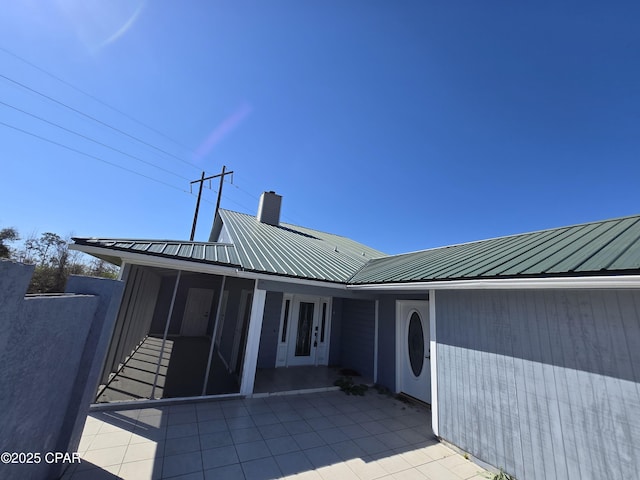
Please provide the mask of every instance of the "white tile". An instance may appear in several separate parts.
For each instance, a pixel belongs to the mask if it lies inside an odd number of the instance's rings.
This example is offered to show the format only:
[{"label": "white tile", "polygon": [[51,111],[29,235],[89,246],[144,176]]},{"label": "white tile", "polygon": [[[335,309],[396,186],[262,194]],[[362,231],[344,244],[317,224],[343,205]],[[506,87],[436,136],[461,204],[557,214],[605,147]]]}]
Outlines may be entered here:
[{"label": "white tile", "polygon": [[110,448],[108,447],[124,446],[128,445],[132,435],[130,432],[121,432],[116,432],[100,434],[96,435],[94,439],[88,448],[88,451],[99,449]]},{"label": "white tile", "polygon": [[371,480],[379,478],[388,474],[382,467],[375,462],[368,462],[358,458],[344,462],[354,474],[361,480]]},{"label": "white tile", "polygon": [[145,443],[129,444],[128,446],[123,461],[123,463],[152,459],[158,456],[162,456],[162,452],[158,452],[158,444],[150,441]]},{"label": "white tile", "polygon": [[395,473],[412,468],[412,465],[410,464],[399,455],[395,454],[391,455],[387,455],[382,457],[377,460],[378,464],[386,471],[391,474]]},{"label": "white tile", "polygon": [[127,447],[128,446],[116,446],[118,447],[113,447],[96,450],[89,450],[82,458],[82,463],[78,466],[78,470],[83,470],[85,466],[91,466],[87,464],[92,464],[99,467],[103,467],[115,465],[122,463]]}]

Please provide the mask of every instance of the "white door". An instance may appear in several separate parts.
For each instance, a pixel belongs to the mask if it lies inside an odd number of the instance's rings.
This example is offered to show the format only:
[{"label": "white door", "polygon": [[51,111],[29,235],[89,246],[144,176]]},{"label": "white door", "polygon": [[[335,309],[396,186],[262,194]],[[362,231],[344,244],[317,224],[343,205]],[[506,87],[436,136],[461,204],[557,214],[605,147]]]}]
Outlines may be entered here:
[{"label": "white door", "polygon": [[329,355],[331,320],[331,299],[327,297],[304,296],[285,294],[283,300],[283,304],[279,331],[275,367],[312,365],[328,365]]},{"label": "white door", "polygon": [[292,311],[288,345],[288,352],[287,365],[291,366],[312,365],[316,365],[316,354],[318,343],[319,328],[318,324],[319,312],[319,303],[318,298],[312,297],[297,297],[294,302]]},{"label": "white door", "polygon": [[397,390],[417,399],[430,404],[431,399],[430,358],[429,347],[430,343],[429,316],[428,301],[397,301],[396,336],[397,355],[396,366]]},{"label": "white door", "polygon": [[212,301],[213,301],[214,290],[199,288],[190,288],[188,292],[183,318],[181,330],[181,335],[186,336],[205,336],[207,331]]}]

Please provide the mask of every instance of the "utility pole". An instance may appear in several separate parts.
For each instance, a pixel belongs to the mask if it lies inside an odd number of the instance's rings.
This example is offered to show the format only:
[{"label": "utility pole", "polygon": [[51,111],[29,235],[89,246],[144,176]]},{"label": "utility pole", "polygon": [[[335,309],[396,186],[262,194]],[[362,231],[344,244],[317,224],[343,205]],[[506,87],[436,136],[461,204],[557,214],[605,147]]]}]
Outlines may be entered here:
[{"label": "utility pole", "polygon": [[226,175],[230,175],[234,173],[233,171],[226,172],[226,166],[223,166],[220,174],[210,176],[205,178],[205,172],[203,171],[200,179],[190,182],[191,186],[195,183],[199,183],[199,190],[197,200],[192,228],[190,237],[190,241],[194,240],[195,233],[199,208],[203,186],[203,185],[206,180],[210,180],[214,178],[220,177],[220,181],[215,212],[214,217],[218,212],[220,204],[224,178]]}]

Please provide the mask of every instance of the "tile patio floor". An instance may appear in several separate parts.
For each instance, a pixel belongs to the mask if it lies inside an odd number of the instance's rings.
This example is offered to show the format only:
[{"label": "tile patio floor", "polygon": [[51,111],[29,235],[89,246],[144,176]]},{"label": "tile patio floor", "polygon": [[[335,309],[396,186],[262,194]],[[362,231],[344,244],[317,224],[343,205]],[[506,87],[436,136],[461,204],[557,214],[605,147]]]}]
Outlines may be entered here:
[{"label": "tile patio floor", "polygon": [[62,480],[137,480],[170,478],[189,480],[266,479],[287,478],[325,480],[422,479],[440,480],[481,479],[491,478],[489,473],[436,440],[431,431],[429,410],[370,390],[364,397],[349,396],[339,391],[259,398],[212,401],[133,410],[115,410],[91,413],[87,420],[79,449],[83,463],[70,467]]}]

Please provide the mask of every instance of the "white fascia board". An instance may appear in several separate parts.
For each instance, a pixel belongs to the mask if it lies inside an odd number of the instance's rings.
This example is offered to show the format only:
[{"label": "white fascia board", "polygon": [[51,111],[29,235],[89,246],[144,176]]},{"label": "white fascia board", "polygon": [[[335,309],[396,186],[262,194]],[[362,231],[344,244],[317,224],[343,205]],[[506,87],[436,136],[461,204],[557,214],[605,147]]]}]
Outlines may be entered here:
[{"label": "white fascia board", "polygon": [[507,279],[486,279],[443,281],[374,284],[348,285],[347,290],[366,291],[394,291],[454,290],[503,289],[640,289],[640,275],[621,275],[615,276],[562,277],[547,278]]},{"label": "white fascia board", "polygon": [[103,254],[121,258],[124,263],[153,267],[209,274],[214,274],[251,279],[277,281],[296,284],[346,290],[346,285],[327,281],[295,278],[276,274],[267,274],[242,270],[241,266],[227,266],[196,262],[187,260],[154,256],[127,251],[119,251],[98,247],[83,245],[71,244],[69,248],[93,255]]}]

